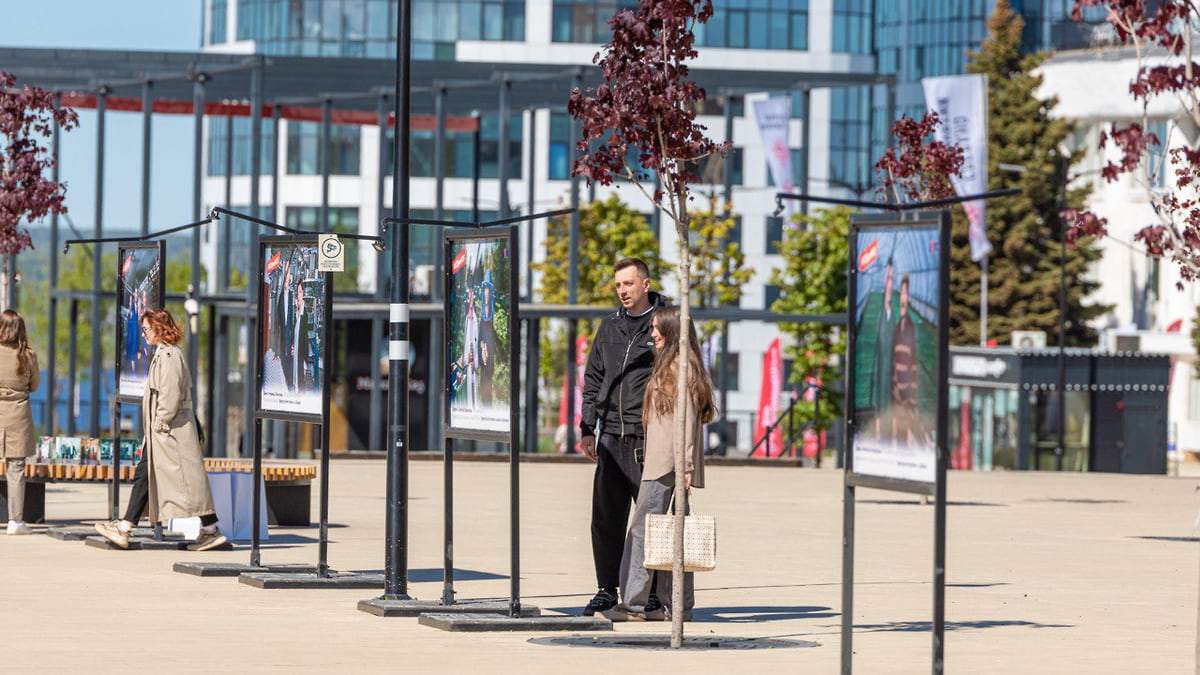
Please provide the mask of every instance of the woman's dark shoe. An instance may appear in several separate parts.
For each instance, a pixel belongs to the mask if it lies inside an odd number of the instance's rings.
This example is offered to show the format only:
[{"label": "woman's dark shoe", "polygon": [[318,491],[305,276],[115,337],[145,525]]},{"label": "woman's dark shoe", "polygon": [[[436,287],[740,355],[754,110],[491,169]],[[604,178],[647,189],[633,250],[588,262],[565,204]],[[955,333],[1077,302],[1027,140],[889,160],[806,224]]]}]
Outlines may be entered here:
[{"label": "woman's dark shoe", "polygon": [[617,605],[618,600],[615,589],[607,589],[601,588],[583,610],[583,616],[592,616],[598,613],[602,613],[613,608]]}]

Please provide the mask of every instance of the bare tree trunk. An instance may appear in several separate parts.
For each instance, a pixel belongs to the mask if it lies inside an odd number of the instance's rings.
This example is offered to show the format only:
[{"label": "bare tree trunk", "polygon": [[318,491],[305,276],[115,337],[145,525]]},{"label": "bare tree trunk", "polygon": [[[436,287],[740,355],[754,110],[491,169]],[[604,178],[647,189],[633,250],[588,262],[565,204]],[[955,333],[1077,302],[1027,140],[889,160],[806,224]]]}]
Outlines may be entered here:
[{"label": "bare tree trunk", "polygon": [[684,528],[686,508],[685,470],[686,434],[689,428],[686,422],[687,403],[689,394],[690,320],[690,279],[689,222],[686,210],[686,194],[680,194],[676,204],[681,214],[676,222],[680,253],[680,308],[677,389],[677,398],[675,408],[674,460],[675,478],[674,503],[675,507],[674,528],[674,558],[672,567],[671,628],[671,648],[681,648],[683,643],[684,589]]}]

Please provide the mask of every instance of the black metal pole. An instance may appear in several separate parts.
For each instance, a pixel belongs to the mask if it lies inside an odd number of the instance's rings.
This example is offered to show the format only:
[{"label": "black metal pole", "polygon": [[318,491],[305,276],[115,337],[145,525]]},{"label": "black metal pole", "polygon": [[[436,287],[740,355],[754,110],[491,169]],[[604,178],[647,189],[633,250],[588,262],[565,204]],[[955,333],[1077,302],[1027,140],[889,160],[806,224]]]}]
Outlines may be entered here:
[{"label": "black metal pole", "polygon": [[[520,432],[519,377],[510,377],[510,442],[510,530],[511,534],[510,617],[520,617]],[[519,302],[512,302],[510,307],[509,324],[510,334],[509,338],[510,364],[515,365],[520,363],[521,326],[519,314]],[[518,289],[519,280],[518,276],[520,252],[516,234],[517,230],[515,226],[510,229],[509,240],[513,258],[510,267],[509,289]]]},{"label": "black metal pole", "polygon": [[482,127],[480,111],[473,111],[472,116],[475,122],[473,138],[472,187],[472,213],[471,220],[476,223],[480,221],[479,199],[480,195],[481,157]]},{"label": "black metal pole", "polygon": [[[538,350],[539,330],[538,319],[530,319],[526,321],[525,374],[525,437],[523,451],[529,453],[538,453],[538,415],[539,411],[538,388]],[[527,188],[527,204],[526,215],[533,215],[536,211],[536,137],[537,109],[531,109],[529,114],[528,133],[529,150],[527,154],[527,165],[525,169],[525,177]],[[532,303],[534,294],[532,261],[534,257],[534,225],[531,221],[526,227],[525,290],[525,301]]]},{"label": "black metal pole", "polygon": [[[261,545],[259,525],[262,516],[261,509],[261,500],[259,484],[263,475],[263,452],[261,444],[261,436],[262,420],[253,414],[256,430],[255,437],[256,441],[253,451],[252,476],[252,522],[250,567],[261,567]],[[249,387],[249,380],[253,378],[243,378]],[[250,410],[246,414],[252,414]],[[256,249],[255,254],[259,254]]]},{"label": "black metal pole", "polygon": [[[800,160],[798,190],[803,194],[809,193],[810,155],[812,150],[814,139],[812,119],[811,92],[808,88],[802,90],[802,97],[803,131],[804,137]],[[801,202],[801,212],[804,216],[809,214],[809,202]]]},{"label": "black metal pole", "polygon": [[209,432],[206,436],[204,452],[206,456],[214,456],[216,423],[215,406],[216,372],[216,341],[217,319],[216,304],[209,305],[208,317],[209,335],[206,359],[208,365],[206,376],[207,387],[206,416]]},{"label": "black metal pole", "polygon": [[[205,84],[208,78],[203,72],[194,75],[193,84],[193,188],[192,200],[193,213],[198,216],[204,212],[202,197],[203,165],[203,127],[205,96]],[[197,294],[201,293],[201,238],[199,228],[194,228],[192,232],[191,251],[191,283]],[[199,341],[193,336],[187,342],[187,355],[190,372],[197,373],[199,362]],[[210,232],[218,226],[210,225]],[[220,386],[225,386],[223,381]]]},{"label": "black metal pole", "polygon": [[77,386],[78,382],[77,364],[78,360],[78,339],[79,301],[72,297],[69,304],[69,333],[67,395],[67,411],[66,436],[75,436],[77,425],[77,417],[76,408],[78,400]]},{"label": "black metal pole", "polygon": [[279,203],[280,163],[279,159],[281,110],[279,104],[273,104],[271,108],[272,112],[272,127],[271,186],[271,194],[272,220],[277,223],[282,222],[285,215]]},{"label": "black metal pole", "polygon": [[[406,226],[392,227],[392,279],[389,333],[389,430],[385,575],[384,597],[388,599],[408,599],[407,587],[408,415],[408,345],[409,283],[408,276],[409,232]],[[397,25],[396,113],[394,130],[395,146],[393,184],[393,213],[395,218],[407,218],[409,214],[411,68],[411,0],[398,0]]]},{"label": "black metal pole", "polygon": [[[99,437],[100,411],[100,380],[103,374],[101,356],[102,302],[101,298],[102,270],[101,244],[95,243],[92,250],[93,254],[91,316],[91,325],[90,329],[91,341],[90,366],[91,373],[89,392],[88,421],[89,434],[93,437]],[[97,239],[103,236],[104,161],[106,108],[108,88],[102,86],[97,92],[97,143],[94,235]]]},{"label": "black metal pole", "polygon": [[[524,170],[527,192],[527,204],[526,215],[535,214],[536,186],[535,173],[537,149],[536,136],[537,110],[532,108],[529,112],[528,132],[528,142],[527,165]],[[532,303],[533,297],[533,271],[532,267],[534,247],[534,228],[531,221],[526,228],[525,235],[525,298]]]},{"label": "black metal pole", "polygon": [[[151,163],[151,139],[153,104],[152,92],[154,84],[148,80],[143,83],[142,98],[142,170],[141,193],[141,224],[140,231],[143,236],[149,233],[150,209]],[[165,274],[165,262],[163,273]]]},{"label": "black metal pole", "polygon": [[511,152],[510,145],[511,125],[509,103],[510,82],[507,77],[502,75],[499,92],[499,118],[498,165],[498,183],[499,195],[498,204],[499,218],[509,218],[512,214],[510,209],[508,183],[509,179],[509,165]]},{"label": "black metal pole", "polygon": [[[50,218],[50,235],[49,286],[50,292],[47,331],[47,405],[43,412],[43,427],[45,435],[56,436],[56,408],[58,400],[57,393],[56,370],[58,299],[56,295],[58,288],[58,242],[59,230],[58,213],[52,212]],[[60,145],[61,128],[56,117],[52,123],[52,133],[51,148],[53,163],[51,168],[52,180],[55,185],[60,184],[60,164],[61,160]],[[54,96],[54,108],[57,112],[61,107],[61,94],[57,93]]]},{"label": "black metal pole", "polygon": [[[580,191],[579,178],[575,172],[575,165],[578,159],[578,143],[581,132],[578,120],[572,116],[569,123],[568,166],[570,178],[570,206],[572,212],[569,217],[568,246],[568,270],[567,301],[570,306],[578,303],[579,270],[580,262],[579,248],[580,242]],[[575,319],[567,319],[566,396],[566,431],[564,452],[568,454],[576,453],[577,444],[576,440],[578,432],[575,426],[576,408],[575,403],[577,360],[577,334],[578,326]],[[573,79],[573,89],[582,89],[582,76],[576,75]]]},{"label": "black metal pole", "polygon": [[[725,419],[722,425],[724,432],[725,442],[728,443],[728,408],[729,372],[728,364],[729,358],[730,325],[728,321],[724,321],[721,330],[721,348],[718,364],[719,403],[721,414]],[[731,153],[725,156],[723,164],[723,189],[725,206],[730,209],[729,214],[732,217],[733,177],[732,147]],[[733,96],[726,93],[724,103],[724,120],[725,141],[732,146],[734,133],[733,116]],[[727,285],[729,281],[729,270],[725,270],[724,281]],[[726,235],[723,248],[727,247],[729,239]],[[720,304],[719,298],[713,297],[714,304]]]},{"label": "black metal pole", "polygon": [[[1059,312],[1058,321],[1058,338],[1057,383],[1056,390],[1058,402],[1057,411],[1057,446],[1055,450],[1055,471],[1063,471],[1065,453],[1066,395],[1065,315],[1067,310],[1066,299],[1066,274],[1067,252],[1065,230],[1065,223],[1059,214],[1054,214],[1059,221],[1060,249],[1060,273],[1058,295]],[[1065,204],[1065,189],[1067,173],[1069,165],[1066,159],[1061,160],[1063,181],[1061,185],[1058,197],[1060,213]]]},{"label": "black metal pole", "polygon": [[[229,289],[231,273],[232,231],[232,224],[230,219],[221,219],[220,237],[218,248],[218,275],[217,288],[221,293]],[[224,167],[225,190],[223,203],[226,209],[233,210],[232,195],[233,165],[233,129],[234,117],[227,116],[223,118],[226,133],[224,146],[225,148]]]},{"label": "black metal pole", "polygon": [[322,116],[320,132],[320,147],[319,154],[321,170],[321,195],[319,221],[318,228],[325,232],[331,231],[329,219],[330,214],[329,199],[330,178],[332,170],[332,111],[333,103],[332,99],[324,99],[322,107]]},{"label": "black metal pole", "polygon": [[[453,555],[454,523],[453,475],[454,471],[453,460],[454,440],[445,434],[445,429],[440,429],[437,437],[443,439],[442,446],[444,454],[443,471],[444,516],[443,547],[443,583],[442,604],[448,605],[454,604],[454,578]],[[449,300],[452,296],[452,272],[447,268],[437,280],[443,289],[443,315],[449,315]],[[436,382],[436,389],[427,389],[439,393],[434,397],[442,410],[448,410],[449,387],[443,387],[441,382]],[[442,360],[446,363],[448,371],[451,356],[449,340],[437,343]],[[450,258],[451,247],[450,242],[443,236],[439,257],[446,259]]]},{"label": "black metal pole", "polygon": [[[444,220],[444,200],[446,164],[445,159],[446,129],[445,88],[438,88],[435,92],[435,129],[433,162],[434,166],[435,188],[434,220]],[[437,391],[443,381],[443,358],[433,358],[441,352],[433,347],[442,343],[445,328],[440,317],[435,316],[430,321],[430,342],[426,391],[430,392]],[[442,426],[442,409],[436,396],[427,395],[425,406],[427,413],[427,448],[438,448],[441,444],[437,442]],[[429,291],[432,300],[436,301],[443,297],[441,280],[443,256],[436,250],[432,261],[433,273]]]},{"label": "black metal pole", "polygon": [[324,308],[321,374],[322,380],[321,464],[319,519],[318,576],[324,578],[329,577],[328,554],[329,475],[330,461],[330,430],[329,423],[332,392],[333,338],[333,328],[330,324],[332,318],[333,298],[333,272],[324,272]]}]

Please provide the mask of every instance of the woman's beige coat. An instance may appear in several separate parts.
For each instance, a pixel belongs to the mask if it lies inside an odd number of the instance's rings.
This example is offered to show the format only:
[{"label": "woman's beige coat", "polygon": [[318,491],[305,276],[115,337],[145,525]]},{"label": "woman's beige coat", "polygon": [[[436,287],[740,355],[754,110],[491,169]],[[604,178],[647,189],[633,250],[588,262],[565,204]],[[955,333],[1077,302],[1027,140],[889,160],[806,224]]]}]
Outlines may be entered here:
[{"label": "woman's beige coat", "polygon": [[191,377],[183,354],[178,346],[162,344],[157,347],[151,361],[142,404],[145,446],[149,472],[149,516],[152,522],[165,522],[169,519],[194,517],[215,513],[193,410]]},{"label": "woman's beige coat", "polygon": [[33,420],[29,397],[32,392],[37,390],[40,383],[40,376],[36,354],[31,360],[30,373],[18,374],[17,353],[15,349],[0,345],[0,449],[4,458],[21,458],[36,455],[37,435]]},{"label": "woman's beige coat", "polygon": [[[676,427],[673,412],[666,415],[651,418],[645,429],[645,453],[642,480],[656,480],[675,471],[674,443]],[[685,442],[684,446],[685,472],[692,472],[692,487],[704,488],[704,461],[703,446],[700,440],[701,428],[694,403],[689,398],[685,420]]]}]

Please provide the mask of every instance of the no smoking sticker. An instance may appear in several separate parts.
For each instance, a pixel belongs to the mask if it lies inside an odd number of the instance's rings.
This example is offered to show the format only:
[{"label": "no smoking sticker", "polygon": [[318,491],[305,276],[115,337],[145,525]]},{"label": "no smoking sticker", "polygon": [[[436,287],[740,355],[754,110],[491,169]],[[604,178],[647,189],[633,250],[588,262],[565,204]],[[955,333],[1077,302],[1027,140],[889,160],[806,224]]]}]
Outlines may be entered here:
[{"label": "no smoking sticker", "polygon": [[344,247],[337,236],[333,234],[324,234],[319,236],[319,241],[318,245],[319,255],[318,271],[325,272],[339,272],[344,271]]}]

